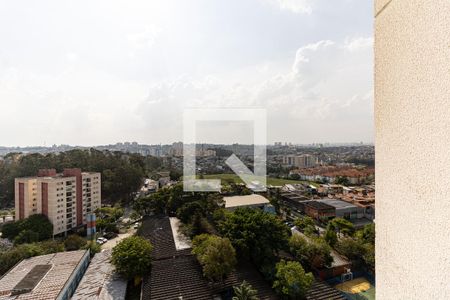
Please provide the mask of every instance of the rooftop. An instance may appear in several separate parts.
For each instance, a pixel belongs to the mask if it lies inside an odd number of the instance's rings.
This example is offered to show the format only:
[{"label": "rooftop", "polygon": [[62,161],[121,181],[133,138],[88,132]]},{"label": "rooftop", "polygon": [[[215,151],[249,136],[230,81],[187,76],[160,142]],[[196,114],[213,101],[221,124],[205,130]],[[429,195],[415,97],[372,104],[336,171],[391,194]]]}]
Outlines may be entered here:
[{"label": "rooftop", "polygon": [[274,299],[278,299],[271,287],[253,265],[245,262],[238,264],[237,269],[226,278],[224,282],[213,284],[207,281],[203,276],[201,267],[195,256],[191,254],[191,249],[177,250],[176,248],[169,217],[160,216],[153,216],[144,218],[139,234],[150,240],[154,247],[152,255],[155,259],[152,263],[152,270],[150,274],[144,277],[144,283],[142,289],[142,299],[181,299],[185,300],[194,299],[214,299],[214,297],[231,293],[232,286],[239,285],[244,279],[250,283],[254,288],[258,290],[258,295],[261,300]]},{"label": "rooftop", "polygon": [[111,255],[111,250],[105,250],[96,254],[91,261],[87,270],[77,288],[72,298],[73,300],[96,299],[124,299],[125,297],[127,285],[127,281],[123,279],[114,272],[114,266],[110,263]]},{"label": "rooftop", "polygon": [[64,252],[33,257],[23,260],[7,273],[0,279],[0,300],[23,300],[46,299],[55,299],[64,287],[72,274],[88,252],[84,250]]},{"label": "rooftop", "polygon": [[315,201],[326,204],[334,207],[337,209],[353,208],[357,208],[357,206],[348,202],[340,200],[334,199],[321,199]]},{"label": "rooftop", "polygon": [[334,206],[329,205],[326,203],[321,202],[317,200],[313,200],[315,201],[305,201],[304,204],[306,206],[308,206],[315,209],[320,210],[333,210],[335,209]]},{"label": "rooftop", "polygon": [[257,194],[252,194],[250,195],[240,196],[224,197],[225,204],[225,208],[237,207],[242,206],[261,205],[270,203],[269,200],[262,196]]}]

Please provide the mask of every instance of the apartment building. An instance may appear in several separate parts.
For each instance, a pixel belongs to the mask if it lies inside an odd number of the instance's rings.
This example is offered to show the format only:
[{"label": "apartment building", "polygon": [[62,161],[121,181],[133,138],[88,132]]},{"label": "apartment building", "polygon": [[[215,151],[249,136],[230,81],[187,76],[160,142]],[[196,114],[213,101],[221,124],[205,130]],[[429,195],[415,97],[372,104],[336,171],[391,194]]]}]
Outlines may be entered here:
[{"label": "apartment building", "polygon": [[83,225],[87,223],[87,216],[101,206],[101,174],[97,173],[83,172],[79,169],[65,169],[62,173],[58,173],[53,169],[45,169],[38,172],[36,177],[15,178],[15,208],[16,220],[24,219],[33,214],[45,214],[53,224],[55,235]]},{"label": "apartment building", "polygon": [[313,167],[317,165],[318,161],[317,157],[313,155],[307,154],[303,154],[301,155],[287,155],[283,156],[283,165],[290,166],[290,167],[307,168]]}]

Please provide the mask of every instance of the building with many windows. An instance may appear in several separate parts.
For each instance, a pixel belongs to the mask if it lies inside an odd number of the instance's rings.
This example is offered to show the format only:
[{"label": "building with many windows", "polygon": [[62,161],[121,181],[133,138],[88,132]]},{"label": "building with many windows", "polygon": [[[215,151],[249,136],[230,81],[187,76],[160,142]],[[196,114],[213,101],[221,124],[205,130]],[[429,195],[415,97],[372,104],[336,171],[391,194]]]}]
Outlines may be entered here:
[{"label": "building with many windows", "polygon": [[286,155],[282,157],[282,159],[283,165],[291,167],[306,168],[314,167],[318,164],[318,160],[316,156],[308,154],[304,154],[300,155]]},{"label": "building with many windows", "polygon": [[58,173],[53,169],[39,170],[37,177],[15,178],[15,219],[18,220],[24,219],[33,214],[43,214],[47,216],[53,225],[54,235],[59,234],[83,225],[87,223],[87,216],[101,206],[101,173],[81,172],[81,169],[65,169],[62,173]]}]

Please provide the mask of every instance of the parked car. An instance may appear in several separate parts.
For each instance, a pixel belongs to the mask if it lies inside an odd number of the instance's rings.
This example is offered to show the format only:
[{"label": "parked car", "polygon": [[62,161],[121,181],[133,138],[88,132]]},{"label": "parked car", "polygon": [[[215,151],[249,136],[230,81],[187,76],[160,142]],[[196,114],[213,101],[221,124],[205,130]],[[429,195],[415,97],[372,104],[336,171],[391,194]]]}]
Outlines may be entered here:
[{"label": "parked car", "polygon": [[100,238],[97,238],[96,242],[101,245],[107,242],[108,241],[107,239],[103,237],[98,237]]}]

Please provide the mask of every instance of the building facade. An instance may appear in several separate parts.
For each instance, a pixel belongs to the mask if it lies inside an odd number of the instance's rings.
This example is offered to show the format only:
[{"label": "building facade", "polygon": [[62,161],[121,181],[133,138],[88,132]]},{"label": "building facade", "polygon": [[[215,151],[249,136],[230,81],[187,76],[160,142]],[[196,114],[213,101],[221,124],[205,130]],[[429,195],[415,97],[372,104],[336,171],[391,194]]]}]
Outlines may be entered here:
[{"label": "building facade", "polygon": [[308,154],[304,154],[300,155],[289,155],[283,156],[283,165],[291,167],[306,168],[308,168],[316,166],[318,162],[318,160],[316,156]]},{"label": "building facade", "polygon": [[59,234],[83,225],[87,223],[87,217],[97,209],[101,207],[101,174],[97,173],[83,172],[79,169],[65,169],[62,173],[58,173],[54,169],[40,170],[37,177],[15,178],[15,217],[17,221],[28,217],[33,214],[45,214],[53,225],[54,235]]}]

